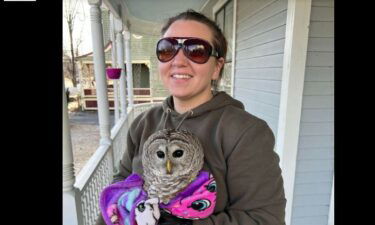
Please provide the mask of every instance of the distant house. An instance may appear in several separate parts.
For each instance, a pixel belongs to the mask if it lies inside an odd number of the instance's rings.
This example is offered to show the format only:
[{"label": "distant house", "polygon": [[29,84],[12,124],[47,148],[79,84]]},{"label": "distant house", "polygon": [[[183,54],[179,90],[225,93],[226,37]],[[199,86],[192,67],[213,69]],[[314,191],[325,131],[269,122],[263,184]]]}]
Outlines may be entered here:
[{"label": "distant house", "polygon": [[[159,38],[157,35],[140,35],[132,34],[130,42],[132,54],[131,56],[133,76],[134,100],[134,104],[147,102],[162,101],[167,95],[167,91],[163,86],[157,70],[157,59],[155,53],[154,47]],[[77,65],[79,72],[79,80],[81,84],[81,93],[83,102],[82,109],[96,109],[95,88],[95,81],[93,65],[93,52],[90,52],[77,57]],[[102,7],[103,39],[104,43],[105,61],[106,67],[112,67],[112,43],[110,37],[109,23],[110,23],[108,10]],[[113,86],[113,81],[108,79],[109,98],[110,109],[114,109]],[[124,63],[126,69],[126,59],[124,55]]]}]

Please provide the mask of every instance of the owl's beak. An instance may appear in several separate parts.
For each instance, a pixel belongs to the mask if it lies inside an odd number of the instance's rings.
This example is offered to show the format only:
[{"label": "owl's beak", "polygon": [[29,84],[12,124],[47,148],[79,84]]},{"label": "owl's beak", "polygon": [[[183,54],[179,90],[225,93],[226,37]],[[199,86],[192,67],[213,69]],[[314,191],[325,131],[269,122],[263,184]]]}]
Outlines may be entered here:
[{"label": "owl's beak", "polygon": [[172,168],[172,164],[170,160],[167,160],[166,166],[167,170],[167,174],[171,174]]}]

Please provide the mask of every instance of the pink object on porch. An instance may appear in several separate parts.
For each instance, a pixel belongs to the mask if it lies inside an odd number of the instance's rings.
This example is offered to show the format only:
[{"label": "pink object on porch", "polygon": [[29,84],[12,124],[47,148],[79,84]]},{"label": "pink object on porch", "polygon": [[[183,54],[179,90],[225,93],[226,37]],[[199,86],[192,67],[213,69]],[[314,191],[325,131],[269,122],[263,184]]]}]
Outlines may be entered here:
[{"label": "pink object on porch", "polygon": [[106,71],[108,79],[119,79],[121,74],[121,68],[107,68]]}]

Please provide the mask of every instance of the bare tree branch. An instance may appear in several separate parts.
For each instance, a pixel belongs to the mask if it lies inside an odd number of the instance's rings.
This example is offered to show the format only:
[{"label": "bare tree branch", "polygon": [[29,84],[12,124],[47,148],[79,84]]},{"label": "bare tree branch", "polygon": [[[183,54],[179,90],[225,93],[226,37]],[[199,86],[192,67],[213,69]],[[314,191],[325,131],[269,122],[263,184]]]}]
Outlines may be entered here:
[{"label": "bare tree branch", "polygon": [[[83,2],[78,0],[63,0],[64,13],[63,17],[64,17],[68,27],[68,31],[70,48],[70,61],[71,65],[65,68],[67,72],[71,74],[72,75],[68,76],[72,78],[73,86],[76,87],[77,85],[77,74],[75,64],[76,66],[76,57],[77,57],[79,53],[78,48],[83,41],[81,37],[82,35],[82,28],[80,34],[75,40],[73,39],[75,32],[75,23],[77,16],[77,15],[81,14],[80,11],[84,12],[83,7]],[[78,17],[79,20],[82,21],[85,19],[85,15],[83,12],[83,17]],[[81,9],[79,12],[78,2],[79,4],[80,2]]]}]

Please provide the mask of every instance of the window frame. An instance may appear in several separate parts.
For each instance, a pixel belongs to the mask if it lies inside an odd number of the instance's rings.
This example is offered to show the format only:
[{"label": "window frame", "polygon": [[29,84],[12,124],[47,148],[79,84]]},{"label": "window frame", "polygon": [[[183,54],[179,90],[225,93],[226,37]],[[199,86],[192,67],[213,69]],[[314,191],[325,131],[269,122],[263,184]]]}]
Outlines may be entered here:
[{"label": "window frame", "polygon": [[226,61],[226,63],[231,63],[231,80],[230,89],[231,89],[230,93],[232,97],[236,97],[234,95],[234,79],[235,59],[235,55],[236,49],[235,51],[236,44],[235,46],[236,34],[236,29],[237,19],[236,21],[237,15],[237,0],[220,0],[213,6],[212,13],[212,19],[216,22],[217,15],[223,8],[224,10],[224,18],[223,31],[224,33],[225,25],[225,6],[227,6],[231,1],[233,2],[233,6],[232,33],[232,43],[227,44],[232,46],[232,50],[231,59],[230,61]]}]

